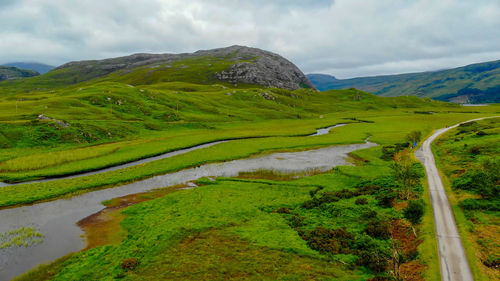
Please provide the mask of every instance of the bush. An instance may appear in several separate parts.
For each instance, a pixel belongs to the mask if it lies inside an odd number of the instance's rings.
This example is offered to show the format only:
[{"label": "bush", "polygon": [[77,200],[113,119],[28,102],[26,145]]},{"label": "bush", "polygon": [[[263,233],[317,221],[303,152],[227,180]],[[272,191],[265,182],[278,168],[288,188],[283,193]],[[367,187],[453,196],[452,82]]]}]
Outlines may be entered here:
[{"label": "bush", "polygon": [[319,198],[314,198],[305,202],[301,205],[303,208],[310,209],[321,206],[321,205],[339,201],[341,199],[348,199],[353,197],[357,194],[356,193],[347,189],[344,189],[339,191],[333,192],[323,192]]},{"label": "bush", "polygon": [[420,223],[424,214],[425,208],[425,204],[423,200],[419,199],[420,200],[412,200],[408,202],[408,206],[404,209],[404,217],[414,225],[416,225]]},{"label": "bush", "polygon": [[463,209],[468,210],[479,210],[496,211],[500,211],[500,202],[497,198],[497,200],[493,200],[473,199],[469,198],[460,202],[460,205]]},{"label": "bush", "polygon": [[470,154],[475,155],[479,155],[481,152],[479,147],[477,146],[473,146],[475,147],[472,147],[469,151]]},{"label": "bush", "polygon": [[290,210],[291,212],[290,208],[286,207],[281,207],[277,209],[276,212],[277,213],[286,214],[290,214]]},{"label": "bush", "polygon": [[131,271],[135,269],[139,264],[139,262],[137,258],[126,258],[128,259],[124,259],[121,264],[121,268],[126,270]]},{"label": "bush", "polygon": [[387,239],[390,237],[389,230],[389,224],[387,221],[383,221],[377,218],[373,218],[371,219],[370,219],[366,228],[365,227],[365,232],[370,236],[374,238],[381,239]]},{"label": "bush", "polygon": [[414,144],[412,143],[416,142],[420,141],[422,135],[421,131],[413,130],[415,131],[411,131],[405,138],[405,140],[411,144]]},{"label": "bush", "polygon": [[355,236],[344,228],[334,229],[334,230],[321,227],[316,227],[313,231],[308,231],[303,235],[303,239],[306,241],[310,248],[318,251],[323,254],[327,253],[332,254],[349,254],[351,250]]},{"label": "bush", "polygon": [[452,188],[473,191],[479,194],[482,198],[487,199],[491,199],[498,198],[500,191],[500,187],[497,183],[499,179],[499,166],[496,160],[491,161],[486,161],[483,165],[482,170],[471,170],[467,172],[458,178],[453,181]]},{"label": "bush", "polygon": [[377,201],[378,199],[378,205],[385,208],[389,208],[393,206],[397,197],[397,195],[393,190],[389,189],[384,189],[380,191],[379,191],[377,196],[376,197]]},{"label": "bush", "polygon": [[300,216],[296,214],[294,214],[289,220],[291,226],[294,228],[300,227],[304,225],[304,217]]},{"label": "bush", "polygon": [[359,198],[357,198],[355,202],[356,205],[364,205],[368,204],[368,202],[367,198],[363,197]]}]

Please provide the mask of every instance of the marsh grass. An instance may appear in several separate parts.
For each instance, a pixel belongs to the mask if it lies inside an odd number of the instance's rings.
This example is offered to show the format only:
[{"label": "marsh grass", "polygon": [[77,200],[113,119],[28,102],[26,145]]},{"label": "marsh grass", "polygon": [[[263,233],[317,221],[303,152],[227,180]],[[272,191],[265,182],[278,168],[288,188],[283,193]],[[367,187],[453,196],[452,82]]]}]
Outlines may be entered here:
[{"label": "marsh grass", "polygon": [[261,169],[256,171],[248,172],[241,172],[238,174],[238,178],[247,179],[264,179],[280,181],[286,181],[293,180],[310,176],[316,175],[328,172],[320,169],[309,169],[305,171],[295,172],[287,172],[272,170],[265,170]]},{"label": "marsh grass", "polygon": [[31,155],[12,159],[0,163],[0,172],[19,172],[35,170],[51,167],[77,161],[95,158],[114,153],[119,149],[116,145],[106,145],[89,148],[82,148],[62,151]]},{"label": "marsh grass", "polygon": [[32,227],[23,227],[3,233],[0,233],[0,249],[5,249],[13,247],[27,247],[38,244],[43,242],[43,234],[36,229]]}]

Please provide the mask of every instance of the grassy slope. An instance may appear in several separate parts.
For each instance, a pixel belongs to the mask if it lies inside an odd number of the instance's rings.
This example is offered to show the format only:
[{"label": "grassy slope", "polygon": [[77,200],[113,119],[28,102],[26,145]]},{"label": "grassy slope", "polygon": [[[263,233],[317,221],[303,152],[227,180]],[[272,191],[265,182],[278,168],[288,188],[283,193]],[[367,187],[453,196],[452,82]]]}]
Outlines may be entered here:
[{"label": "grassy slope", "polygon": [[[451,131],[440,138],[433,146],[436,156],[437,164],[442,172],[442,176],[457,223],[475,280],[493,280],[499,278],[498,271],[482,264],[490,257],[500,257],[500,249],[498,244],[500,227],[500,214],[494,211],[478,210],[464,210],[458,205],[465,199],[479,197],[473,191],[459,190],[452,190],[451,183],[459,176],[468,170],[478,168],[483,159],[491,159],[500,155],[498,119],[480,121],[466,128],[459,128]],[[481,153],[477,155],[470,154],[469,148],[479,146]],[[485,136],[476,136],[477,131],[483,131],[489,134]]]}]

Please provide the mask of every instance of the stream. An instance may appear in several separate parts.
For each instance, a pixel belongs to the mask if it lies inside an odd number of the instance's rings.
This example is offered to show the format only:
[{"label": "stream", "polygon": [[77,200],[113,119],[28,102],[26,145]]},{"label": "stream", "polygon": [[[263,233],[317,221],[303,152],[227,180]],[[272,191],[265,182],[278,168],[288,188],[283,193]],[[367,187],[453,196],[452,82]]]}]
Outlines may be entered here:
[{"label": "stream", "polygon": [[313,169],[326,172],[336,166],[348,164],[346,160],[350,152],[375,146],[375,143],[368,142],[361,144],[344,145],[297,152],[284,152],[218,163],[213,163],[168,174],[157,176],[117,187],[94,191],[71,197],[32,205],[0,210],[0,234],[22,227],[33,227],[40,231],[44,236],[43,242],[27,247],[13,247],[0,250],[0,280],[9,280],[43,263],[52,261],[72,252],[79,251],[85,247],[84,232],[75,224],[79,221],[104,209],[102,201],[133,194],[189,182],[204,177],[234,177],[243,172],[251,172],[259,170],[272,170],[284,173],[297,173]]}]

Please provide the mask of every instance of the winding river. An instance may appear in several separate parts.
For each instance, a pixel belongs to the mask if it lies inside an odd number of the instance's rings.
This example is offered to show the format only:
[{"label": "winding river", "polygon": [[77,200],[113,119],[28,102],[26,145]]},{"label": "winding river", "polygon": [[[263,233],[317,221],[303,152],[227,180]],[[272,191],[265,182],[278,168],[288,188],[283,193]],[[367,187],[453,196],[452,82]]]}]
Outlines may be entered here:
[{"label": "winding river", "polygon": [[[218,163],[208,164],[168,174],[157,176],[122,186],[90,192],[68,198],[9,209],[0,210],[0,233],[2,233],[25,226],[30,226],[36,228],[45,236],[42,243],[27,247],[14,247],[0,250],[0,280],[8,280],[29,270],[42,263],[52,261],[69,253],[79,251],[85,247],[82,230],[76,225],[77,222],[103,209],[102,201],[159,188],[186,183],[204,177],[235,177],[241,172],[250,172],[260,170],[272,170],[285,173],[295,173],[313,169],[323,171],[328,170],[336,166],[349,164],[345,161],[349,153],[361,149],[372,147],[377,145],[368,141],[362,144],[343,145],[298,152],[275,153],[267,155]],[[198,149],[221,143],[217,142],[198,147]],[[181,154],[181,151],[170,153],[171,156]],[[330,128],[326,128],[323,134],[328,133]]]}]

